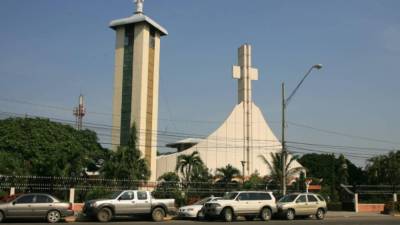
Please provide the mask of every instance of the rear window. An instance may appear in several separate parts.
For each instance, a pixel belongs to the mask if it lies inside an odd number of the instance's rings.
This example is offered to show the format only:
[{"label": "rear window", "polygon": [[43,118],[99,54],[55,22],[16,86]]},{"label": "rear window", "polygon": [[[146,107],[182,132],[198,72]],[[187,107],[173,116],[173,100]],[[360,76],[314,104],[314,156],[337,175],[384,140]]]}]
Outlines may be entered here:
[{"label": "rear window", "polygon": [[316,195],[319,200],[321,201],[325,201],[323,197],[319,195]]},{"label": "rear window", "polygon": [[318,200],[313,196],[315,195],[308,195],[307,198],[308,196],[308,201],[311,202],[317,202]]},{"label": "rear window", "polygon": [[37,195],[36,198],[36,203],[52,203],[53,201],[54,200],[49,197],[44,195]]}]

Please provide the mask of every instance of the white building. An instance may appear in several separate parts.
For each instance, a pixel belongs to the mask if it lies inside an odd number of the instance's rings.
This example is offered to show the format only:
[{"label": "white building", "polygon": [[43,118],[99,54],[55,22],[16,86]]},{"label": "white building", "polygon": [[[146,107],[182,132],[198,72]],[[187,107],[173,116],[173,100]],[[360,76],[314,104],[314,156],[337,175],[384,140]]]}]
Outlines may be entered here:
[{"label": "white building", "polygon": [[[166,146],[176,148],[180,151],[167,155],[162,155],[157,157],[157,177],[167,172],[175,171],[176,164],[178,156],[182,154],[190,154],[195,151],[199,152],[200,156],[207,167],[214,173],[216,168],[225,167],[228,163],[241,170],[244,162],[244,175],[248,176],[255,172],[259,172],[261,176],[268,175],[270,172],[264,162],[259,156],[262,155],[271,161],[270,152],[280,152],[282,147],[280,142],[274,134],[263,116],[261,111],[252,100],[252,96],[251,80],[258,80],[258,73],[257,69],[251,67],[251,45],[245,44],[238,49],[238,65],[233,67],[233,78],[238,79],[238,103],[228,117],[217,130],[204,139],[187,139],[174,143],[169,144]],[[298,162],[294,162],[291,167],[297,167],[301,166]]]}]

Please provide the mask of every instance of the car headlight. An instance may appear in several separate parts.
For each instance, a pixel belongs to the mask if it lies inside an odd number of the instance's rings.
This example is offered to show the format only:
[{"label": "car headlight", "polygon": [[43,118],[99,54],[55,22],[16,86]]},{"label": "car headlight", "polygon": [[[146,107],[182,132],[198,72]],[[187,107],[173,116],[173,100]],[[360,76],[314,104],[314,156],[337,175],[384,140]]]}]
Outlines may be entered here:
[{"label": "car headlight", "polygon": [[96,202],[92,202],[90,205],[90,207],[96,207],[97,205],[97,203]]},{"label": "car headlight", "polygon": [[191,208],[188,208],[187,211],[193,211],[195,209]]}]

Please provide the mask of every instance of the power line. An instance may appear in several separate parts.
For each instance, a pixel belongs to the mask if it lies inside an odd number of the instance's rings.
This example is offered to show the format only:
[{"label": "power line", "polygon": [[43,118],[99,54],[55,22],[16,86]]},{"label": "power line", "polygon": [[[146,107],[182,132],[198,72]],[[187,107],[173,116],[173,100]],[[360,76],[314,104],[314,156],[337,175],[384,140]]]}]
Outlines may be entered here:
[{"label": "power line", "polygon": [[[365,147],[357,146],[333,145],[311,143],[299,142],[293,142],[289,141],[287,142],[297,145],[304,145],[316,147],[321,148],[329,148],[337,150],[355,149],[360,150],[385,150],[390,151],[394,149],[376,148]],[[233,141],[221,136],[219,139],[207,139],[207,144],[225,144],[225,146],[211,146],[199,147],[208,149],[213,148],[223,148],[227,149],[232,148],[243,148],[243,146],[233,145],[226,145],[229,143],[237,143],[237,141],[243,142],[243,139],[236,139],[232,137]],[[169,142],[166,140],[162,137],[171,138],[182,138],[193,137],[193,134],[180,133],[166,132],[162,132],[150,130],[139,130],[138,133],[149,133],[157,134],[159,139],[164,142]],[[289,146],[295,149],[314,152],[325,153],[344,153],[342,152],[330,152],[324,151],[308,148],[296,146]],[[71,125],[76,121],[36,116],[35,117],[53,120],[54,121],[64,123]],[[257,149],[258,148],[262,148],[281,147],[281,144],[273,145],[258,145],[256,144],[252,146]],[[17,115],[24,117],[33,116],[28,114],[20,114],[0,111],[0,114],[16,116]],[[116,137],[111,134],[107,134],[96,132],[99,136]],[[89,123],[93,125],[86,126],[84,127],[92,128],[96,129],[96,123]],[[344,154],[354,157],[359,157],[360,155],[356,155],[352,153],[345,153]],[[265,142],[278,142],[280,141],[274,140],[258,140]],[[102,144],[113,145],[115,144],[104,142],[98,142]],[[363,158],[369,158],[365,155],[361,155]],[[154,147],[166,147],[157,145]],[[369,156],[377,156],[376,155],[369,154]],[[204,138],[206,137],[202,136],[203,140]]]},{"label": "power line", "polygon": [[320,128],[318,128],[307,125],[291,122],[286,122],[295,126],[309,129],[321,132],[326,133],[332,134],[345,137],[357,139],[361,139],[376,142],[387,143],[391,144],[400,145],[400,142],[396,142],[388,140],[379,139],[361,136],[343,133],[341,132],[333,131]]}]

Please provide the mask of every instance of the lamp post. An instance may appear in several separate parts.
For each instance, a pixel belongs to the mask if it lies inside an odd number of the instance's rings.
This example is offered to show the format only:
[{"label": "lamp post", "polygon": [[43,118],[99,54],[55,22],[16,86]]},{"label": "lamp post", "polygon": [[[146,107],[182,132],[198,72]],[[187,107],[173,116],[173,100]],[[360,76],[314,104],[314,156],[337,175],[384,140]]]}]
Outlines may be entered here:
[{"label": "lamp post", "polygon": [[245,169],[245,165],[246,161],[240,161],[242,166],[242,184],[244,184],[245,178],[245,174],[244,173]]},{"label": "lamp post", "polygon": [[311,67],[307,72],[299,83],[286,100],[285,97],[285,85],[283,81],[282,84],[282,131],[281,143],[282,145],[282,157],[281,155],[282,163],[282,191],[283,195],[286,195],[286,161],[287,153],[285,137],[285,127],[286,123],[285,118],[286,108],[288,104],[294,95],[300,87],[309,74],[311,73],[313,69],[318,69],[318,70],[322,68],[322,64],[316,64]]}]

